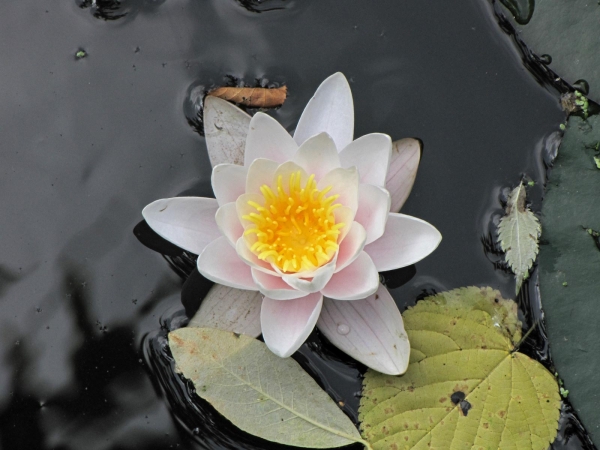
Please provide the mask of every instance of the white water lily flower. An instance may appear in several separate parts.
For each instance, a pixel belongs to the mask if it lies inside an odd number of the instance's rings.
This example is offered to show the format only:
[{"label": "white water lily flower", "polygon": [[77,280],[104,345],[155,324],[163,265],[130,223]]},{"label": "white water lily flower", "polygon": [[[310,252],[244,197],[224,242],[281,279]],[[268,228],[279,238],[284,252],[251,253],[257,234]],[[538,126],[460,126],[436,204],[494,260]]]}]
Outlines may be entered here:
[{"label": "white water lily flower", "polygon": [[[224,163],[213,168],[212,185],[216,198],[183,197],[159,200],[145,207],[143,214],[148,224],[161,236],[186,250],[198,254],[198,270],[203,276],[219,284],[242,290],[259,291],[264,295],[260,313],[260,323],[265,343],[277,356],[288,357],[299,348],[319,321],[319,327],[334,344],[364,363],[384,373],[397,374],[406,371],[409,348],[399,312],[386,288],[380,284],[378,273],[411,265],[431,253],[442,239],[438,230],[425,221],[406,215],[390,212],[391,198],[386,186],[393,143],[388,135],[375,133],[353,140],[354,117],[352,96],[346,78],[338,72],[324,81],[303,112],[293,137],[273,118],[260,112],[251,118],[246,134],[239,122],[230,127],[229,146],[244,146],[243,165]],[[224,161],[231,160],[232,148],[224,148]],[[373,341],[378,341],[378,352],[373,352]],[[207,142],[213,139],[207,129]]]}]

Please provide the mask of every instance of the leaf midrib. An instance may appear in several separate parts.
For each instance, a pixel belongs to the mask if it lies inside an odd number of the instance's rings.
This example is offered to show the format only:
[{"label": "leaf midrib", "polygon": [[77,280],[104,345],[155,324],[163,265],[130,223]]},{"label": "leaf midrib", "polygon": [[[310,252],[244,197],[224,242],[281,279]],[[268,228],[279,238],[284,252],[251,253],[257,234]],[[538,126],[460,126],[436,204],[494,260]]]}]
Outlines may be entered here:
[{"label": "leaf midrib", "polygon": [[370,444],[362,439],[352,436],[329,427],[306,416],[292,409],[287,405],[279,401],[267,393],[260,390],[252,384],[226,368],[224,364],[220,364],[223,370],[235,377],[245,385],[250,387],[255,391],[266,397],[273,402],[296,416],[317,427],[338,436],[346,439],[352,442],[359,442],[369,449],[371,449]]}]

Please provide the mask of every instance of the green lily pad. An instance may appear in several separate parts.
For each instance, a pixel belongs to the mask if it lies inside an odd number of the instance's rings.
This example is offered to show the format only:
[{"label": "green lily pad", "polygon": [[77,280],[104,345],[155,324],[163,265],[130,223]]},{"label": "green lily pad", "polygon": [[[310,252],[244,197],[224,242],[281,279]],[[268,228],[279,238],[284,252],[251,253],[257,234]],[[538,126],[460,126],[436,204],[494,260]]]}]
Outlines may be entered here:
[{"label": "green lily pad", "polygon": [[586,121],[573,116],[569,119],[566,131],[553,168],[549,175],[546,195],[542,207],[542,243],[539,254],[540,289],[552,354],[556,367],[569,393],[569,398],[595,442],[600,443],[600,353],[597,348],[600,338],[600,250],[595,232],[600,231],[600,174],[594,160],[600,146],[600,117],[591,117]]},{"label": "green lily pad", "polygon": [[[545,0],[535,2],[532,16],[528,23],[520,25],[515,23],[516,27],[527,46],[539,55],[548,54],[553,58],[550,66],[552,70],[568,82],[572,84],[579,79],[585,79],[590,85],[590,92],[589,97],[596,102],[600,101],[600,37],[597,27],[600,22],[600,5],[598,1],[580,0]],[[509,6],[510,13],[515,17],[517,22],[526,22],[533,2],[506,0],[504,4]]]}]

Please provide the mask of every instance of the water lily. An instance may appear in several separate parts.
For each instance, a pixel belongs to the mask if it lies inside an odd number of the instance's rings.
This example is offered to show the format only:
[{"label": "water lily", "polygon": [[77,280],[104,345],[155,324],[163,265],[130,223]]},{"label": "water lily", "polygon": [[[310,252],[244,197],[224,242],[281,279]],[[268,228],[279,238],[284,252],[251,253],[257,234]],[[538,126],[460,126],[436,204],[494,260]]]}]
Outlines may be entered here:
[{"label": "water lily", "polygon": [[266,344],[278,356],[287,357],[297,350],[317,324],[332,343],[364,363],[385,373],[401,374],[407,369],[409,348],[400,314],[386,288],[380,284],[378,273],[411,265],[428,255],[438,246],[441,236],[437,229],[423,220],[390,211],[392,200],[389,180],[395,178],[394,191],[405,200],[407,190],[399,176],[405,173],[405,166],[396,167],[394,174],[388,174],[393,151],[390,136],[378,133],[368,134],[353,141],[354,121],[353,101],[347,79],[338,72],[324,81],[306,107],[292,136],[272,117],[259,111],[251,118],[237,108],[218,99],[208,98],[205,106],[206,134],[211,158],[221,162],[213,167],[212,185],[216,198],[182,197],[157,200],[142,211],[146,221],[158,234],[186,250],[198,254],[198,270],[205,277],[221,285],[246,291],[260,291],[263,297],[260,307],[260,326]]}]

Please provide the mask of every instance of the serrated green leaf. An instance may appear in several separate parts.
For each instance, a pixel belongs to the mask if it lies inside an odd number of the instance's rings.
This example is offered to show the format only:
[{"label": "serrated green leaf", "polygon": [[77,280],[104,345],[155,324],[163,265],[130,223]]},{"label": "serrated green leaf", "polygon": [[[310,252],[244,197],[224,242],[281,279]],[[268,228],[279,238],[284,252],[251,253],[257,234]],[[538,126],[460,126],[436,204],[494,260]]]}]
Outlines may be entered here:
[{"label": "serrated green leaf", "polygon": [[538,240],[541,233],[541,226],[539,220],[526,206],[526,192],[524,184],[520,183],[510,194],[507,203],[505,216],[501,218],[498,228],[499,241],[502,249],[505,253],[505,258],[516,277],[516,293],[518,293],[523,282],[528,276],[531,268],[537,256],[539,248]]},{"label": "serrated green leaf", "polygon": [[169,344],[179,371],[193,382],[198,394],[235,425],[244,431],[267,440],[287,445],[310,448],[323,448],[340,447],[356,442],[366,444],[353,424],[335,403],[292,358],[280,358],[272,353],[265,344],[247,336],[210,328],[183,328],[169,333]]},{"label": "serrated green leaf", "polygon": [[411,343],[411,351],[414,356],[405,375],[398,377],[386,376],[373,371],[367,372],[359,411],[363,436],[375,449],[495,449],[517,448],[521,449],[546,450],[555,437],[559,418],[560,399],[556,378],[540,364],[519,352],[513,352],[513,343],[520,335],[511,331],[518,323],[515,302],[502,299],[497,291],[471,287],[447,292],[425,299],[403,314],[405,326]]}]

